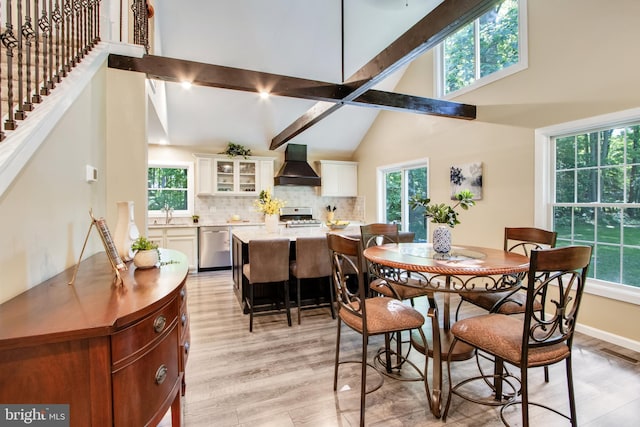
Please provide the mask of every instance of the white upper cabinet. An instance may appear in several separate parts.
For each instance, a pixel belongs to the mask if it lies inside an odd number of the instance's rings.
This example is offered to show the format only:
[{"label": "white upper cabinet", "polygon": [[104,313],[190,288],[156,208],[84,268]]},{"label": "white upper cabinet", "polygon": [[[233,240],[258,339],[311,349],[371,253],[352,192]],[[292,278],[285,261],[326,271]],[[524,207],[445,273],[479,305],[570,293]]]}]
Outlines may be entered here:
[{"label": "white upper cabinet", "polygon": [[357,197],[357,162],[337,161],[332,161],[322,160],[317,162],[319,169],[322,182],[321,187],[321,196],[344,197]]},{"label": "white upper cabinet", "polygon": [[237,159],[202,155],[196,155],[197,178],[196,187],[197,195],[246,195],[255,196],[263,189],[273,187],[273,177],[274,159],[254,157]]}]

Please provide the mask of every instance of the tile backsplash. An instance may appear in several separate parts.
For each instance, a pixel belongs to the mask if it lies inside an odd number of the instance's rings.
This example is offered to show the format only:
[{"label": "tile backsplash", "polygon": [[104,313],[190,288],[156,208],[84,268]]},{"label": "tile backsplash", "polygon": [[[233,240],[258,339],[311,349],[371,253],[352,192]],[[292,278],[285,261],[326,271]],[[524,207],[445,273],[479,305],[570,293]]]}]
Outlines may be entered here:
[{"label": "tile backsplash", "polygon": [[[274,197],[281,199],[286,202],[287,207],[311,207],[313,211],[313,218],[325,221],[327,213],[326,206],[336,207],[335,214],[335,219],[344,219],[354,221],[364,221],[364,197],[323,197],[318,195],[315,187],[293,186],[276,186],[273,191]],[[197,196],[195,202],[195,211],[199,214],[201,223],[218,223],[228,221],[234,214],[240,216],[242,220],[248,220],[252,222],[263,222],[263,214],[256,211],[253,204],[257,197],[235,196]]]}]

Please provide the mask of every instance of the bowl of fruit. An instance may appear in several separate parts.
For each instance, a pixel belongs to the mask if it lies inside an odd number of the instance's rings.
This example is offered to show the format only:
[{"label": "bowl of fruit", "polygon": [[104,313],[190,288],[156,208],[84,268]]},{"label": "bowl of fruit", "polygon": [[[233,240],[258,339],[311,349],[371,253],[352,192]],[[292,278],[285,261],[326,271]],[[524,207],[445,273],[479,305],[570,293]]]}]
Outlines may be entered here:
[{"label": "bowl of fruit", "polygon": [[350,223],[349,221],[339,220],[334,220],[332,221],[327,221],[327,226],[332,230],[338,230],[346,228]]}]

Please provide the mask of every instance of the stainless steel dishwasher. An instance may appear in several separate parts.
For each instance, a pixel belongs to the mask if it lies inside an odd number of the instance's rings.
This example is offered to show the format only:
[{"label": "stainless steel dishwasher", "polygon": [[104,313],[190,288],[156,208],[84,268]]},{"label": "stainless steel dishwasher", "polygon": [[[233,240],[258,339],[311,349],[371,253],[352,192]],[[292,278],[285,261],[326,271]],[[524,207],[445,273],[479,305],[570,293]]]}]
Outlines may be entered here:
[{"label": "stainless steel dishwasher", "polygon": [[230,233],[230,227],[218,226],[205,226],[199,228],[199,248],[198,255],[199,257],[198,270],[204,270],[227,269],[231,268]]}]

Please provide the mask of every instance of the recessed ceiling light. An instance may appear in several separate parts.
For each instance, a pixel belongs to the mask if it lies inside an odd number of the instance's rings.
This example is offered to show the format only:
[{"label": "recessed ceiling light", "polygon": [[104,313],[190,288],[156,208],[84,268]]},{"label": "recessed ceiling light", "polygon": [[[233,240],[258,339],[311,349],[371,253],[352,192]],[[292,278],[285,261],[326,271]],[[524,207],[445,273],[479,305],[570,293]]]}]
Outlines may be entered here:
[{"label": "recessed ceiling light", "polygon": [[258,92],[260,93],[260,97],[263,99],[268,99],[270,95],[269,93],[265,91],[260,91],[262,92]]},{"label": "recessed ceiling light", "polygon": [[190,89],[192,85],[193,84],[189,81],[183,81],[182,83],[181,81],[181,86],[185,89]]}]

